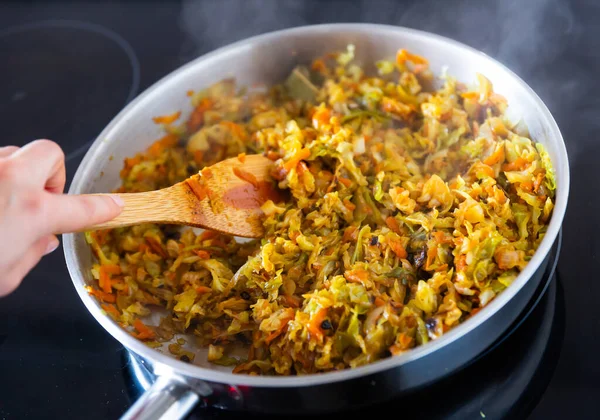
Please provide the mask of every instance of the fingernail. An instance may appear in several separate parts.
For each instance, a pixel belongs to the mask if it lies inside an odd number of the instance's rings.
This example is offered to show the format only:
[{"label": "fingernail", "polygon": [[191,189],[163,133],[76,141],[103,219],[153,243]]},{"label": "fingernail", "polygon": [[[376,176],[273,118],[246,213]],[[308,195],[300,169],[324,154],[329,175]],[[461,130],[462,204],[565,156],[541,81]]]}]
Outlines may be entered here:
[{"label": "fingernail", "polygon": [[123,199],[119,196],[115,195],[111,195],[111,197],[116,204],[120,207],[124,207],[124,203]]},{"label": "fingernail", "polygon": [[59,245],[59,240],[55,237],[53,237],[51,241],[48,244],[44,255],[46,255],[56,250]]}]

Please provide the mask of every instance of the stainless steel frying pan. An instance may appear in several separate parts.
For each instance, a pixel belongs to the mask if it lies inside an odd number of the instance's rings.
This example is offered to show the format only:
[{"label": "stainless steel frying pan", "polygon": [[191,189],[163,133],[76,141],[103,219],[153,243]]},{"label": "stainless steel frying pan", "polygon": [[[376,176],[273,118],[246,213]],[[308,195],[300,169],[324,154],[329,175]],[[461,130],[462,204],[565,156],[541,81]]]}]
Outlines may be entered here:
[{"label": "stainless steel frying pan", "polygon": [[525,122],[533,139],[545,145],[555,167],[557,178],[556,206],[547,233],[535,255],[514,283],[475,316],[438,339],[400,355],[358,368],[329,373],[292,377],[265,377],[234,374],[225,368],[210,365],[203,350],[197,349],[196,365],[187,364],[169,355],[148,347],[128,334],[102,312],[97,302],[85,291],[84,286],[92,280],[90,274],[92,255],[81,234],[68,234],[63,238],[67,265],[75,287],[84,304],[101,325],[135,355],[146,368],[159,379],[125,414],[124,418],[182,418],[202,397],[211,396],[211,400],[226,408],[288,413],[303,410],[307,412],[328,411],[377,402],[426,385],[458,369],[495,341],[515,319],[531,298],[548,263],[548,254],[558,235],[566,209],[569,190],[569,170],[566,149],[557,124],[540,98],[518,77],[502,65],[484,54],[460,43],[432,34],[399,27],[371,24],[328,24],[294,28],[254,37],[217,50],[193,61],[167,76],[148,89],[119,113],[97,138],[80,165],[69,190],[70,194],[105,192],[117,187],[123,159],[145,149],[161,134],[150,117],[182,110],[185,117],[191,110],[186,93],[189,89],[200,89],[231,75],[244,85],[267,84],[281,81],[297,63],[308,63],[317,55],[344,48],[350,43],[355,45],[358,60],[366,65],[382,58],[392,57],[400,46],[428,58],[433,71],[439,74],[446,68],[448,73],[468,83],[476,80],[476,72],[482,73],[492,81],[495,91],[505,96],[509,101],[508,117]]}]

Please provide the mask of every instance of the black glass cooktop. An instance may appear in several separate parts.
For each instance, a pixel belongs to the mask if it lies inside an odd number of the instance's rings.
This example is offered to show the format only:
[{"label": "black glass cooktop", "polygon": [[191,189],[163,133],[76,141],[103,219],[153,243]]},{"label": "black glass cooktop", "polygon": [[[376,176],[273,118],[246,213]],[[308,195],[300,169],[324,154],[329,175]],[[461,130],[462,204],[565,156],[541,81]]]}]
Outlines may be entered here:
[{"label": "black glass cooktop", "polygon": [[[540,0],[527,1],[417,0],[405,1],[383,0],[342,1],[308,0],[266,0],[85,2],[3,2],[0,6],[0,145],[22,144],[40,137],[52,138],[65,149],[69,180],[91,142],[125,104],[151,84],[189,60],[218,47],[249,36],[291,26],[330,22],[367,22],[399,25],[425,30],[456,39],[481,50],[510,67],[536,91],[554,115],[566,141],[571,167],[571,191],[556,277],[549,277],[548,287],[529,316],[506,340],[469,368],[407,401],[366,410],[362,415],[390,408],[424,418],[596,418],[600,352],[600,313],[597,308],[600,285],[596,280],[599,230],[596,221],[600,200],[596,163],[599,154],[600,58],[596,44],[600,36],[600,4],[592,1]],[[87,312],[73,289],[60,249],[43,259],[14,294],[0,300],[0,418],[12,419],[65,418],[118,418],[135,399],[125,349],[105,332]],[[193,418],[243,418],[235,414],[206,409]]]}]

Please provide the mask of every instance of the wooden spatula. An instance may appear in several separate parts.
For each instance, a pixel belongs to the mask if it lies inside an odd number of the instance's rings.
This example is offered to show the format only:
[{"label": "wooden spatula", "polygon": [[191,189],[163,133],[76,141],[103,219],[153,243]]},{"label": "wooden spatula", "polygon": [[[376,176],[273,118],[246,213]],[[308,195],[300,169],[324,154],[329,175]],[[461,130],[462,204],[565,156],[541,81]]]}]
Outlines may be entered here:
[{"label": "wooden spatula", "polygon": [[276,203],[283,200],[283,195],[269,175],[273,161],[261,155],[249,155],[244,157],[227,159],[204,169],[198,174],[170,187],[150,192],[116,194],[125,202],[122,213],[113,220],[86,228],[86,230],[96,230],[129,226],[144,223],[176,224],[205,228],[241,237],[256,238],[262,237],[263,231],[261,205],[270,199]]}]

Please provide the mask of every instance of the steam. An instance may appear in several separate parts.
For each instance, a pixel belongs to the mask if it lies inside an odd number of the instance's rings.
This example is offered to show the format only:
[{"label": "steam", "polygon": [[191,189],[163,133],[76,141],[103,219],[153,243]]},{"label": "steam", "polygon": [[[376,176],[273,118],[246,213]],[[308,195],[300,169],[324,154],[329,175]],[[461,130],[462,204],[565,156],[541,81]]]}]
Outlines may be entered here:
[{"label": "steam", "polygon": [[[590,104],[581,103],[582,98],[590,97],[586,90],[595,83],[589,72],[563,57],[578,53],[570,50],[575,43],[586,42],[569,3],[564,0],[506,0],[498,2],[482,2],[478,0],[462,0],[447,2],[432,0],[401,2],[394,0],[331,1],[301,0],[248,0],[192,1],[188,0],[183,3],[181,19],[182,30],[189,36],[189,45],[181,52],[182,63],[224,45],[255,35],[289,27],[319,23],[359,21],[404,26],[439,34],[459,41],[482,51],[506,65],[534,89],[553,113],[562,129],[573,121],[560,121],[565,109],[581,108],[581,115],[585,116]],[[596,49],[590,43],[588,52]],[[588,7],[595,7],[591,1]]]}]

